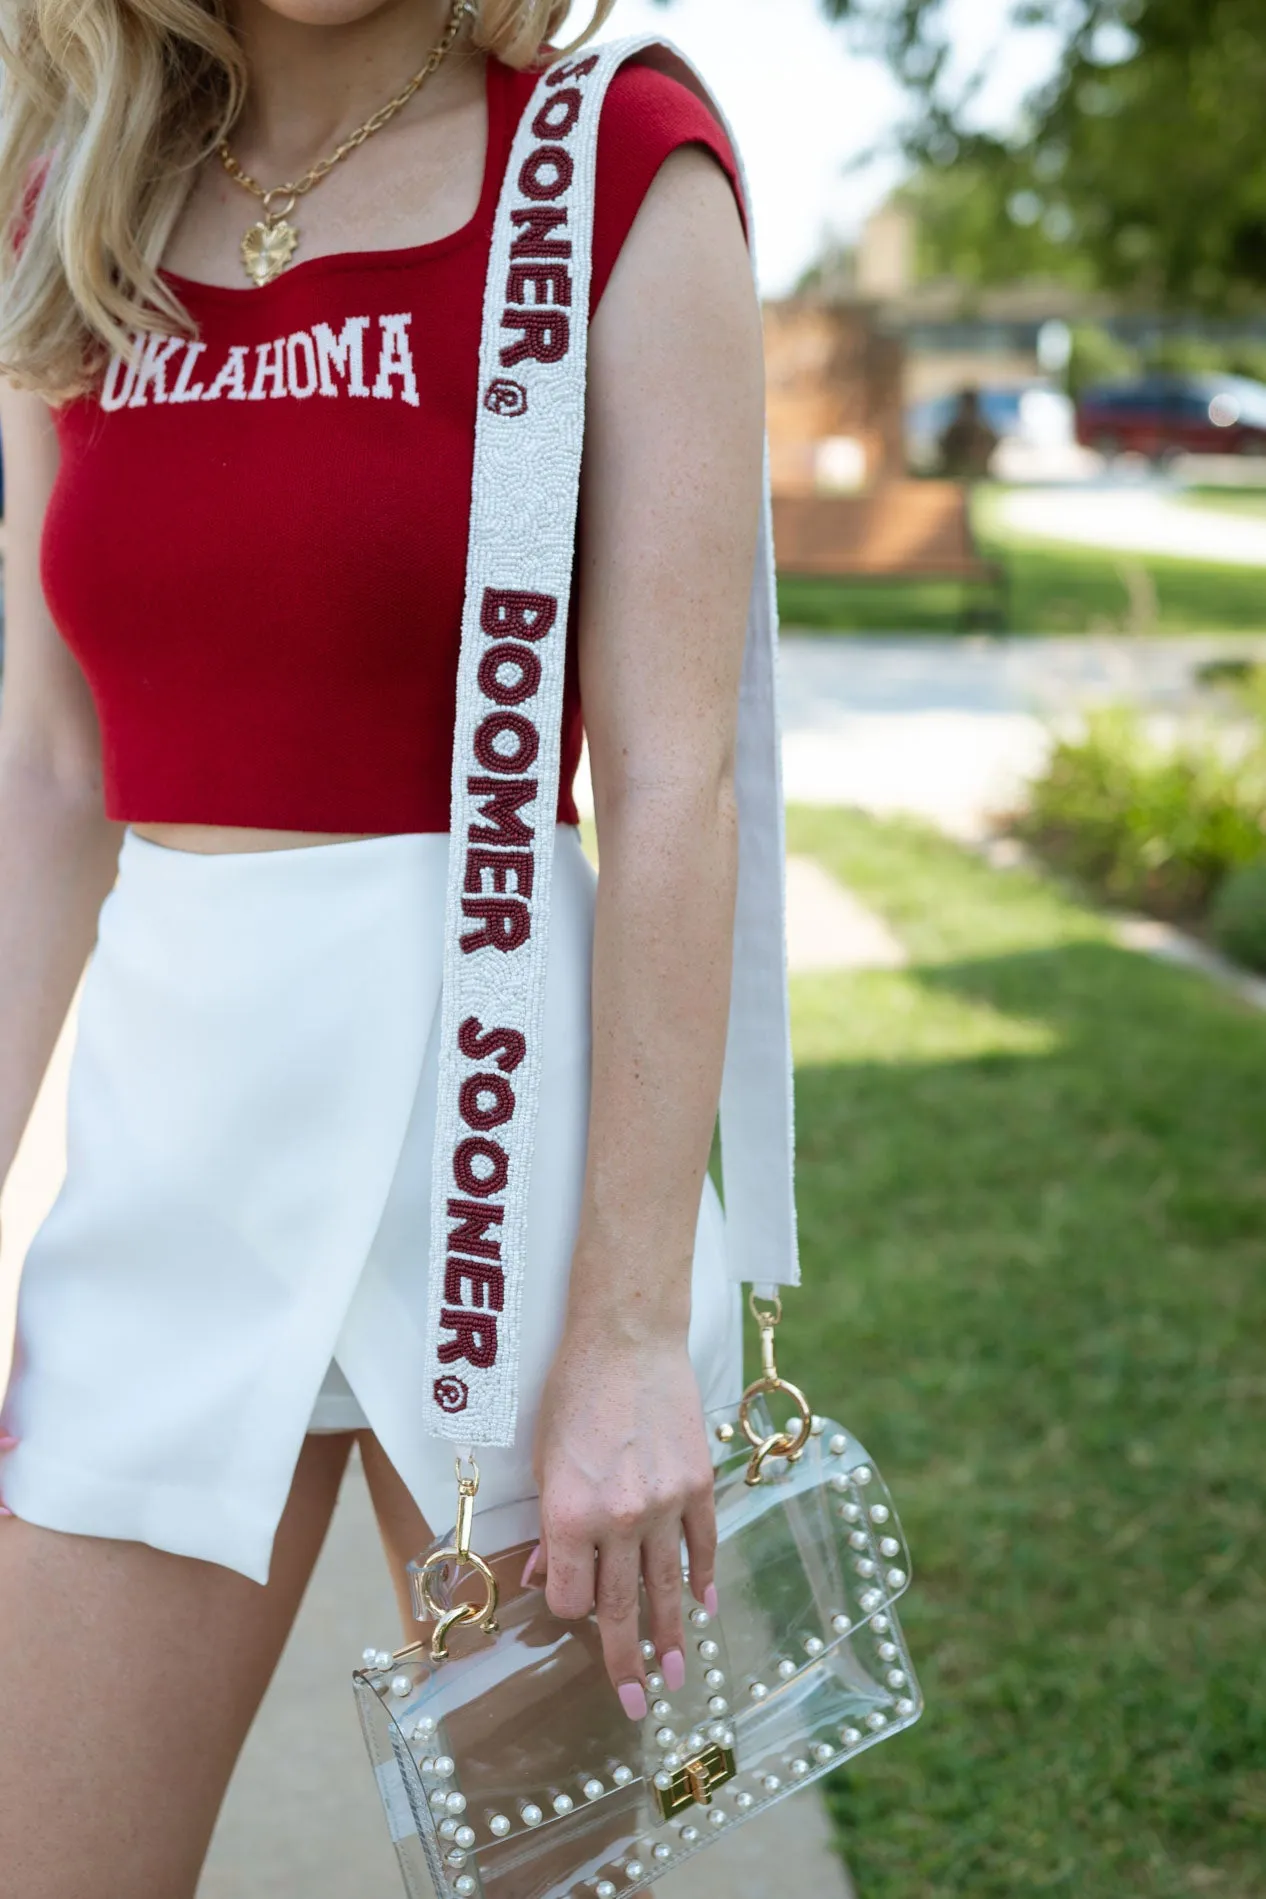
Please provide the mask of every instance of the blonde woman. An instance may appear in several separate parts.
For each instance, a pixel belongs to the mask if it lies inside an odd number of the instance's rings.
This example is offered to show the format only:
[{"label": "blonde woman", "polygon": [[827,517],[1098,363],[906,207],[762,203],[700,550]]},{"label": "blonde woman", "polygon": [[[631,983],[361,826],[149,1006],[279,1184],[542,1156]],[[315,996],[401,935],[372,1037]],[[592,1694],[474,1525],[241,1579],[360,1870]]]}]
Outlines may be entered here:
[{"label": "blonde woman", "polygon": [[[394,1577],[450,1518],[451,1457],[424,1429],[425,1254],[455,681],[469,510],[480,312],[494,205],[534,61],[565,29],[563,0],[5,0],[0,149],[2,419],[7,479],[7,637],[0,749],[0,1177],[9,1167],[57,1031],[95,941],[79,1015],[66,1186],[24,1264],[14,1368],[0,1419],[0,1865],[22,1899],[178,1899],[192,1894],[225,1786],[317,1556],[353,1442],[359,1443]],[[615,81],[601,129],[588,431],[557,839],[540,1143],[532,1180],[519,1442],[484,1460],[484,1502],[541,1492],[548,1599],[562,1616],[597,1614],[613,1688],[634,1721],[647,1711],[635,1608],[641,1579],[668,1683],[683,1666],[678,1551],[685,1536],[697,1597],[710,1599],[715,1531],[702,1409],[735,1393],[738,1324],[705,1175],[723,1057],[736,850],[732,738],[761,480],[761,344],[730,149],[700,100],[663,74],[633,67]],[[596,890],[578,842],[572,793],[584,718],[603,866]]]}]

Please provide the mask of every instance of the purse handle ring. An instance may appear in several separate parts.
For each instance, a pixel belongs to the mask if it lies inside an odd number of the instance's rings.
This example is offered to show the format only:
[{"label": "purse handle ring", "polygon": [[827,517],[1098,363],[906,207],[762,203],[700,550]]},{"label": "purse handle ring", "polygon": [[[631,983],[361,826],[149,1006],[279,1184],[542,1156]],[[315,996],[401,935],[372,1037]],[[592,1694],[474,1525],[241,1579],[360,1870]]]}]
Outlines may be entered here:
[{"label": "purse handle ring", "polygon": [[[754,1450],[745,1477],[746,1484],[753,1487],[761,1481],[765,1463],[772,1457],[784,1458],[793,1463],[801,1456],[812,1432],[812,1412],[805,1394],[796,1386],[778,1375],[775,1354],[775,1331],[782,1318],[782,1298],[775,1293],[773,1307],[761,1305],[754,1289],[749,1297],[750,1309],[760,1329],[762,1364],[762,1375],[745,1390],[739,1406],[739,1423],[745,1437]],[[777,1391],[785,1393],[795,1404],[799,1417],[795,1430],[790,1428],[767,1435],[757,1430],[750,1416],[750,1408],[755,1399]]]},{"label": "purse handle ring", "polygon": [[[448,1659],[447,1637],[455,1627],[470,1625],[492,1635],[498,1631],[496,1617],[499,1601],[499,1585],[491,1568],[471,1546],[474,1518],[474,1502],[479,1486],[478,1464],[472,1452],[469,1457],[470,1475],[463,1473],[463,1459],[459,1456],[455,1461],[459,1497],[456,1529],[453,1544],[433,1553],[417,1573],[417,1585],[423,1601],[436,1622],[430,1643],[430,1658],[438,1663]],[[454,1563],[479,1575],[485,1586],[485,1599],[482,1605],[464,1600],[447,1608],[435,1600],[431,1590],[432,1574]]]}]

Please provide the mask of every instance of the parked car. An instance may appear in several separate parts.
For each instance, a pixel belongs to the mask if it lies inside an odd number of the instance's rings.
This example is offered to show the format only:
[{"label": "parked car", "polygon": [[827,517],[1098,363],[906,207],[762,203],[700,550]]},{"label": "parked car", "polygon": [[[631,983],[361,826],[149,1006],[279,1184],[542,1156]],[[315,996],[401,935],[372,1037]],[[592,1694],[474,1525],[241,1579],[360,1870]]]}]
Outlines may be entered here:
[{"label": "parked car", "polygon": [[1076,423],[1078,442],[1110,458],[1123,453],[1135,453],[1161,463],[1178,454],[1266,454],[1266,384],[1233,375],[1155,374],[1131,381],[1088,388],[1077,402]]},{"label": "parked car", "polygon": [[[1074,428],[1073,404],[1063,392],[1044,382],[1036,381],[1012,386],[981,386],[978,392],[980,417],[1002,444],[1017,443],[1033,449],[1060,449],[1072,443]],[[936,472],[941,462],[941,441],[956,412],[961,396],[956,392],[918,402],[907,409],[905,430],[907,459],[911,468],[921,472]]]}]

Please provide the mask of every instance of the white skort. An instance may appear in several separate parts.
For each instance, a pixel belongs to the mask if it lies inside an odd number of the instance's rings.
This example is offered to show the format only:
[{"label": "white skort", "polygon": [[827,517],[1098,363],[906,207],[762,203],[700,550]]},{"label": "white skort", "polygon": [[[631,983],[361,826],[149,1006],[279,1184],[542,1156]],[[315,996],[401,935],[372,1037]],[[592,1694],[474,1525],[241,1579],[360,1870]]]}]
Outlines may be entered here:
[{"label": "white skort", "polygon": [[[207,856],[161,849],[128,833],[82,996],[70,1087],[67,1179],[22,1271],[14,1368],[0,1423],[20,1440],[0,1467],[0,1493],[18,1517],[53,1530],[130,1540],[224,1565],[262,1583],[306,1431],[371,1427],[433,1529],[446,1528],[454,1511],[453,1446],[426,1436],[424,1330],[447,836],[425,833],[273,852]],[[531,1441],[541,1391],[561,1331],[584,1172],[590,1068],[590,969],[595,880],[574,829],[560,826],[556,846],[538,1143],[533,1168],[517,1438],[511,1449],[482,1451],[481,1510],[532,1494]],[[734,1400],[740,1385],[740,1299],[726,1269],[721,1208],[707,1185],[696,1239],[690,1348],[708,1409]]]}]

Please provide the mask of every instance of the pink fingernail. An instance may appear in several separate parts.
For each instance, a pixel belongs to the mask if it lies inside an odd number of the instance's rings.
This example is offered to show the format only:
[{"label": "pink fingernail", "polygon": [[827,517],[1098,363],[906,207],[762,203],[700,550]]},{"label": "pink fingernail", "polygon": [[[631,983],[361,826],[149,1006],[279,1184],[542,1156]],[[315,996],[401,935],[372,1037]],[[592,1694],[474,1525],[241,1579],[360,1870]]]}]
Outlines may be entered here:
[{"label": "pink fingernail", "polygon": [[711,1584],[706,1589],[704,1595],[704,1607],[710,1617],[718,1615],[719,1605],[717,1591],[715,1585]]},{"label": "pink fingernail", "polygon": [[645,1719],[648,1711],[646,1694],[641,1683],[636,1681],[630,1681],[619,1685],[618,1694],[624,1711],[630,1720],[637,1722]]},{"label": "pink fingernail", "polygon": [[12,1518],[14,1514],[7,1506],[0,1504],[0,1517],[7,1518]]},{"label": "pink fingernail", "polygon": [[679,1649],[673,1649],[664,1653],[661,1659],[662,1671],[666,1686],[670,1692],[677,1692],[685,1686],[686,1673],[684,1654]]},{"label": "pink fingernail", "polygon": [[521,1580],[521,1587],[526,1588],[530,1582],[542,1552],[542,1547],[539,1543],[533,1550],[525,1566]]}]

